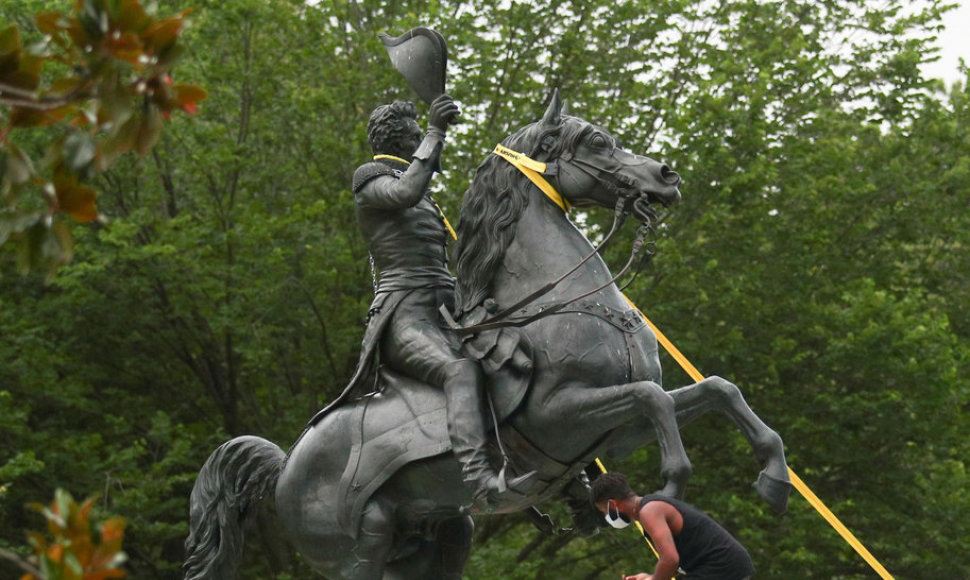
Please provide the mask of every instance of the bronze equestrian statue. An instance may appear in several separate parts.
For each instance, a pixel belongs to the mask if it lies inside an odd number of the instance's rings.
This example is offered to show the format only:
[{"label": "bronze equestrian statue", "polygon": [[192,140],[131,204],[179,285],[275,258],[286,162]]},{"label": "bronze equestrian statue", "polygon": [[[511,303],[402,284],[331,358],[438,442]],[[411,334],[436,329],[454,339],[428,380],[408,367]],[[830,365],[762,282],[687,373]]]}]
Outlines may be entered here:
[{"label": "bronze equestrian statue", "polygon": [[[615,285],[610,270],[564,210],[570,207],[605,207],[649,221],[651,204],[673,205],[679,201],[679,176],[666,166],[618,147],[610,132],[564,112],[557,92],[540,120],[507,137],[480,166],[464,197],[456,253],[457,287],[455,310],[441,315],[462,339],[463,356],[479,359],[487,377],[487,395],[479,408],[462,408],[458,413],[479,412],[489,418],[489,467],[484,480],[498,492],[504,478],[489,479],[499,467],[515,485],[491,495],[487,508],[499,514],[524,510],[567,490],[594,456],[623,456],[654,439],[659,444],[664,495],[682,497],[691,469],[677,429],[709,410],[726,414],[744,434],[763,466],[754,487],[777,510],[784,511],[790,489],[781,438],[754,414],[735,385],[717,376],[670,391],[663,391],[656,336]],[[415,378],[400,371],[411,367],[382,359],[372,370],[374,393],[350,392],[306,429],[288,453],[263,438],[238,437],[220,446],[206,462],[193,489],[185,579],[233,579],[243,546],[242,523],[265,495],[273,499],[285,535],[312,568],[330,580],[409,579],[460,579],[470,549],[474,514],[484,511],[465,479],[448,423],[456,412],[440,377]],[[429,274],[430,285],[421,294],[423,317],[435,302],[449,303],[443,274]],[[432,210],[420,196],[414,209]],[[379,348],[392,345],[397,338],[389,338]]]},{"label": "bronze equestrian statue", "polygon": [[[356,169],[352,186],[360,229],[369,249],[373,265],[379,273],[358,369],[347,390],[347,395],[363,387],[375,356],[394,371],[443,390],[446,401],[448,430],[453,452],[462,464],[463,478],[473,494],[473,501],[481,510],[497,502],[509,483],[501,480],[488,459],[484,409],[484,378],[477,361],[465,355],[458,335],[442,323],[439,307],[453,310],[454,282],[447,265],[447,243],[451,229],[428,190],[433,174],[437,170],[447,127],[457,119],[459,110],[449,95],[441,95],[431,104],[428,131],[424,137],[416,120],[416,106],[403,100],[376,108],[368,124],[368,136],[375,159]],[[345,399],[342,395],[328,409]]]}]

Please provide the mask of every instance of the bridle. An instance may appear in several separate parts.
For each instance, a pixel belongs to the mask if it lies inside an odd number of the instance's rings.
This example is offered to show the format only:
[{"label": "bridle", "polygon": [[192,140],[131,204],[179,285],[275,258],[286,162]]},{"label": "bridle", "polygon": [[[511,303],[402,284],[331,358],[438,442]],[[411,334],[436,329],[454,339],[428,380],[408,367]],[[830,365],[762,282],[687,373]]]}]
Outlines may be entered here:
[{"label": "bridle", "polygon": [[[657,217],[650,209],[639,212],[645,220],[638,228],[629,260],[617,275],[604,284],[573,298],[561,301],[544,308],[536,314],[526,318],[506,320],[508,316],[548,293],[605,247],[620,228],[629,214],[629,202],[640,197],[636,193],[636,181],[615,171],[611,171],[577,158],[570,152],[564,152],[552,163],[546,163],[532,159],[523,153],[517,152],[498,144],[493,153],[509,162],[528,178],[544,195],[567,214],[572,206],[546,178],[546,175],[557,180],[561,174],[559,164],[565,163],[587,174],[616,196],[613,225],[602,241],[586,256],[564,274],[480,323],[464,327],[455,322],[447,308],[442,307],[441,311],[449,325],[460,336],[509,326],[524,326],[538,319],[555,313],[572,303],[598,292],[614,283],[628,271],[644,247],[647,235],[654,233],[652,223]],[[648,249],[648,255],[652,256],[654,252]]]}]

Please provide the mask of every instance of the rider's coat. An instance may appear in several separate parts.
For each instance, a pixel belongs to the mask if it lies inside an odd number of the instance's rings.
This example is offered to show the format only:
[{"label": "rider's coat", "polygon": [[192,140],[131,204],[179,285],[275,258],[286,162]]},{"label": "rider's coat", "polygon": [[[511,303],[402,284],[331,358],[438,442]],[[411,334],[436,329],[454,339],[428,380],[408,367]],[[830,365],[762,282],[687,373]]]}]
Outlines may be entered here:
[{"label": "rider's coat", "polygon": [[[317,416],[315,420],[346,399],[350,394],[366,392],[382,338],[390,322],[397,317],[396,327],[425,330],[412,334],[412,343],[428,342],[428,349],[421,349],[422,344],[413,344],[414,350],[421,350],[421,356],[408,357],[419,368],[408,369],[415,377],[431,383],[440,382],[435,375],[436,367],[460,356],[460,344],[456,336],[442,329],[437,309],[441,304],[452,305],[454,281],[447,267],[446,245],[449,235],[438,207],[427,192],[394,187],[395,181],[401,179],[408,167],[406,163],[392,159],[384,158],[361,165],[356,171],[353,180],[353,190],[359,226],[379,274],[364,336],[357,370],[342,394]],[[406,302],[408,307],[400,310],[401,304]]]}]

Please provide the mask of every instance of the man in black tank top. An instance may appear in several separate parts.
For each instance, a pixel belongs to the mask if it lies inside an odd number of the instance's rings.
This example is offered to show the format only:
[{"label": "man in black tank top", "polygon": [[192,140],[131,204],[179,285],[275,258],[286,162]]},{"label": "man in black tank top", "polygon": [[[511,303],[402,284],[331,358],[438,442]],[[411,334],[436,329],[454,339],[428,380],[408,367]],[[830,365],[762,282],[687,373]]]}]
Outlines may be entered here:
[{"label": "man in black tank top", "polygon": [[753,575],[754,569],[750,556],[743,546],[713,519],[686,502],[655,494],[640,496],[633,492],[624,475],[615,472],[601,475],[591,483],[590,499],[606,517],[612,527],[624,527],[634,520],[639,521],[652,540],[660,558],[652,575],[644,573],[622,577],[626,580],[668,580],[674,577],[679,567],[685,572],[687,580],[745,580]]}]

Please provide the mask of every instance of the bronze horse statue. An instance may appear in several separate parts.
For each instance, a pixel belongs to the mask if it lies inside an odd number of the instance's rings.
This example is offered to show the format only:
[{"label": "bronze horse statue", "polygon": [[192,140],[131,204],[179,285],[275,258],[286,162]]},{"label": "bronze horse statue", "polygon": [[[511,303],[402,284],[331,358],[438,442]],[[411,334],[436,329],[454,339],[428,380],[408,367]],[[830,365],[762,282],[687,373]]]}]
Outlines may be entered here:
[{"label": "bronze horse statue", "polygon": [[[463,201],[457,252],[458,304],[461,324],[483,329],[469,335],[469,347],[493,358],[489,404],[496,422],[495,458],[510,477],[535,472],[524,488],[508,495],[494,512],[509,513],[526,509],[566,490],[581,502],[584,489],[575,479],[594,456],[627,454],[654,439],[660,446],[663,494],[682,496],[691,468],[677,429],[707,411],[726,413],[744,434],[764,468],[754,486],[775,509],[784,511],[790,487],[781,438],[754,414],[735,385],[717,376],[669,392],[663,391],[656,336],[616,286],[606,264],[562,209],[568,206],[622,208],[679,202],[679,176],[661,163],[620,149],[608,131],[564,113],[556,92],[543,118],[511,135],[480,165]],[[274,498],[283,533],[315,571],[332,580],[407,579],[460,579],[469,553],[473,528],[470,491],[462,484],[459,464],[450,452],[443,393],[386,369],[380,369],[377,392],[337,406],[307,428],[288,453],[259,437],[238,437],[220,446],[207,460],[192,491],[185,579],[233,579],[243,546],[242,523],[265,494]],[[533,183],[546,182],[546,195]]]}]

